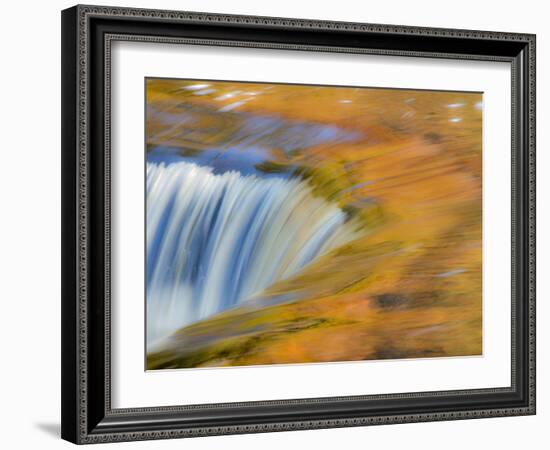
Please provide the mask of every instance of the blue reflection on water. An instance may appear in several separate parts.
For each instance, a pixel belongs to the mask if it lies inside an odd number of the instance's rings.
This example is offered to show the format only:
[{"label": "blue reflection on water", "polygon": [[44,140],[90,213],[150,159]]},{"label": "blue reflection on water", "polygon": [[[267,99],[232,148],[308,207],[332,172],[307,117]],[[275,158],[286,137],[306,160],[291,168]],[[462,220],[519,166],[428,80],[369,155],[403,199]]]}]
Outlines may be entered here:
[{"label": "blue reflection on water", "polygon": [[172,147],[159,146],[154,148],[148,153],[147,162],[168,164],[181,161],[185,161],[199,165],[213,167],[213,174],[220,174],[229,171],[237,171],[244,175],[261,175],[264,177],[274,176],[281,177],[289,177],[292,171],[293,167],[288,167],[287,172],[269,173],[258,170],[257,165],[269,160],[271,157],[270,151],[264,147],[256,146],[248,146],[238,145],[227,149],[213,148],[186,155],[180,153],[180,149]]},{"label": "blue reflection on water", "polygon": [[[275,152],[282,152],[289,158],[303,149],[322,144],[349,142],[363,138],[361,133],[342,129],[336,126],[307,122],[292,121],[278,117],[239,112],[221,113],[217,111],[187,107],[176,114],[157,111],[147,113],[154,114],[155,118],[169,126],[176,127],[179,136],[193,141],[197,131],[208,138],[204,142],[216,142],[198,150],[183,149],[166,145],[155,146],[147,152],[147,162],[171,164],[180,161],[186,161],[199,165],[212,167],[215,174],[231,171],[237,171],[244,175],[260,175],[264,177],[289,178],[296,168],[291,165],[280,165],[274,170],[265,170],[262,164],[276,161]],[[216,118],[216,126],[202,127],[200,123],[205,117]],[[231,119],[226,122],[220,119],[220,115]]]}]

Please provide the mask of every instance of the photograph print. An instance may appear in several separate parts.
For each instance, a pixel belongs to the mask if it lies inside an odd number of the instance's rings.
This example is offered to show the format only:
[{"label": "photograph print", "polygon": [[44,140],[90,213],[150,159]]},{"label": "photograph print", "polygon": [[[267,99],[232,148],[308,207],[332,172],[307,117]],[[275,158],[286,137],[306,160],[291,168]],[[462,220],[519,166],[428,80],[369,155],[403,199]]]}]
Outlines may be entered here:
[{"label": "photograph print", "polygon": [[482,92],[468,92],[177,79],[147,78],[145,82],[146,111],[145,162],[146,221],[146,370],[478,356],[482,354]]}]

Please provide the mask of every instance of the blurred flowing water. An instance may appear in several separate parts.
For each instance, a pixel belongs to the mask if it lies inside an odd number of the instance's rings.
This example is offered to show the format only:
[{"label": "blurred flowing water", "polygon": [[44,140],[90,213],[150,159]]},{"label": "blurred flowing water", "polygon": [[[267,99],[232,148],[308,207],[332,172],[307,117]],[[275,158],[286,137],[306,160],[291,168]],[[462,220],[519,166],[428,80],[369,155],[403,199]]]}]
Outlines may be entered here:
[{"label": "blurred flowing water", "polygon": [[411,358],[481,354],[482,334],[481,262],[482,94],[476,93],[401,90],[162,79],[147,80],[146,142],[147,146],[147,369]]},{"label": "blurred flowing water", "polygon": [[211,167],[202,167],[186,162],[167,163],[147,163],[147,342],[149,348],[184,326],[238,305],[260,293],[274,282],[290,277],[320,256],[356,237],[356,229],[343,211],[319,196],[313,196],[308,183],[297,178],[260,178],[254,175],[244,176],[235,170],[216,175]]}]

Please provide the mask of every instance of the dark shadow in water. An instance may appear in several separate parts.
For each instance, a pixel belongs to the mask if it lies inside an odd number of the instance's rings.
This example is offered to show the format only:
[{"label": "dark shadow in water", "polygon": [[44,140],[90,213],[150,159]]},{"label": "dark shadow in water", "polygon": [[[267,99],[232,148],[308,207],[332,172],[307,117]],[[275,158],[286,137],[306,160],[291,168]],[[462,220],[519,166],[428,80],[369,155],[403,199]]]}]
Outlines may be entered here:
[{"label": "dark shadow in water", "polygon": [[50,435],[52,437],[59,438],[61,435],[61,425],[58,423],[38,423],[34,425],[37,427],[35,428],[37,428],[46,434]]}]

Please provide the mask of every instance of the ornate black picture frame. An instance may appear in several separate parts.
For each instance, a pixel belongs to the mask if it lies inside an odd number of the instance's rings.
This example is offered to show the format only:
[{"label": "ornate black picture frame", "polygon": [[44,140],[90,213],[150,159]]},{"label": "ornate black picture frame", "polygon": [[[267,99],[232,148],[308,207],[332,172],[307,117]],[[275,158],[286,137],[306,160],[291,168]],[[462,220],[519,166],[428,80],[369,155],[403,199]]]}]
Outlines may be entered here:
[{"label": "ornate black picture frame", "polygon": [[[62,12],[62,438],[78,444],[199,436],[477,418],[535,414],[535,35],[524,34],[242,16],[90,6],[76,6]],[[135,41],[333,52],[509,62],[512,68],[512,212],[512,339],[510,346],[512,365],[511,386],[484,389],[268,401],[128,409],[111,408],[110,300],[110,182],[110,48],[113,41]]]}]

